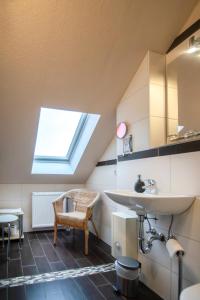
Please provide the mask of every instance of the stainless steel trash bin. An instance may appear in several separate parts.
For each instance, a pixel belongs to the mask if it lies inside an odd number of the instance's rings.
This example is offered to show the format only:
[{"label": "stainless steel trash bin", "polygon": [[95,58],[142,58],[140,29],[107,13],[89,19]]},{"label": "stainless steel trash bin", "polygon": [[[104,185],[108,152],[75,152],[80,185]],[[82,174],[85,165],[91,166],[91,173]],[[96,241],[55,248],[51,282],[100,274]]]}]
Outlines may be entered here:
[{"label": "stainless steel trash bin", "polygon": [[136,297],[138,293],[139,275],[139,271],[141,268],[141,263],[134,259],[130,257],[125,256],[121,256],[120,258],[119,256],[115,262],[116,276],[117,280],[116,285],[117,291],[128,298],[132,298]]}]

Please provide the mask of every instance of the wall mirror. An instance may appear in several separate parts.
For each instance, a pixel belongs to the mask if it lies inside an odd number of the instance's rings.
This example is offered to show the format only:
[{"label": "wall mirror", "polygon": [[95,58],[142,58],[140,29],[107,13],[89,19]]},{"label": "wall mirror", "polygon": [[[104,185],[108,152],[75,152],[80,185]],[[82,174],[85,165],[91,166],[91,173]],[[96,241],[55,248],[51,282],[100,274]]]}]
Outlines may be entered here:
[{"label": "wall mirror", "polygon": [[200,139],[200,30],[199,28],[166,55],[166,68],[167,100],[167,137],[168,143],[176,143],[184,141],[189,141],[195,139]]}]

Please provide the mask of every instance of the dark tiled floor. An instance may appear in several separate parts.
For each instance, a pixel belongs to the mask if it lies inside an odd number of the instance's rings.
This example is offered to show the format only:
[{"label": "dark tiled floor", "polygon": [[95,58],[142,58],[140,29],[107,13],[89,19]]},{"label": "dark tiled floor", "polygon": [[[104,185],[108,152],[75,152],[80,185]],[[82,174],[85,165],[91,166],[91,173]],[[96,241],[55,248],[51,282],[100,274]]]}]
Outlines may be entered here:
[{"label": "dark tiled floor", "polygon": [[[101,241],[97,241],[91,234],[89,244],[90,253],[86,258],[83,253],[83,235],[77,230],[74,236],[65,231],[60,231],[58,235],[58,242],[56,247],[53,246],[53,232],[26,233],[23,244],[20,250],[18,242],[11,241],[11,260],[8,262],[5,261],[5,250],[0,249],[0,279],[2,279],[24,275],[33,275],[46,272],[59,271],[67,269],[96,265],[113,262],[113,258],[110,252],[110,247]],[[115,272],[106,272],[108,273],[86,276],[72,279],[68,279],[16,287],[0,289],[0,300],[11,300],[16,299],[25,300],[62,300],[101,299],[125,299],[122,297],[116,296],[113,292],[112,286],[115,282]],[[139,293],[136,300],[161,300],[161,298],[154,294],[147,288],[141,284]]]},{"label": "dark tiled floor", "polygon": [[102,264],[114,261],[110,253],[110,247],[101,241],[97,241],[91,235],[89,243],[90,252],[87,258],[83,253],[83,237],[81,233],[77,231],[74,238],[70,233],[61,230],[58,235],[58,240],[56,248],[53,245],[53,232],[25,233],[25,237],[21,249],[18,242],[14,241],[11,242],[10,262],[6,262],[6,248],[0,250],[0,278],[2,279],[24,275],[33,275],[48,272],[88,266]]},{"label": "dark tiled floor", "polygon": [[[96,275],[87,276],[71,279],[67,279],[50,282],[29,285],[0,289],[0,299],[3,300],[17,300],[15,299],[24,300],[82,300],[80,299],[89,300],[125,300],[125,297],[118,296],[113,292],[112,285],[103,278],[97,279]],[[144,286],[140,284],[138,296],[135,300],[161,300],[161,298],[156,295]]]}]

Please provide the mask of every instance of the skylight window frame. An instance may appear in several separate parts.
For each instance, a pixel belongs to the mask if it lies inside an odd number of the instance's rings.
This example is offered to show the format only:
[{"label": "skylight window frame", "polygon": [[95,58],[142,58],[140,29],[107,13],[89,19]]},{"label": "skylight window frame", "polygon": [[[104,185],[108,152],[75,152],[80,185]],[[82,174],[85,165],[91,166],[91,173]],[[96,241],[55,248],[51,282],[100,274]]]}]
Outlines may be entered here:
[{"label": "skylight window frame", "polygon": [[66,156],[61,157],[55,156],[44,156],[36,155],[34,156],[34,160],[43,163],[41,162],[48,163],[46,162],[55,163],[69,163],[78,144],[82,134],[84,130],[85,125],[88,117],[88,114],[86,113],[82,113],[82,114],[77,127],[74,135],[67,153]]}]

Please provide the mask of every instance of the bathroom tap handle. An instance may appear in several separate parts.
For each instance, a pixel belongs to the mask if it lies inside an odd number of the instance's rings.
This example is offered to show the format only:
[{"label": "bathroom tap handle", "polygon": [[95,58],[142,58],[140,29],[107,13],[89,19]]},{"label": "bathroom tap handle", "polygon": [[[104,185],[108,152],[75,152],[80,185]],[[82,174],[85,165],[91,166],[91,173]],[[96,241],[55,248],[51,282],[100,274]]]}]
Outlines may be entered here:
[{"label": "bathroom tap handle", "polygon": [[157,233],[156,229],[155,228],[151,228],[153,229],[146,231],[147,234],[149,234],[149,233],[153,235],[156,235]]}]

